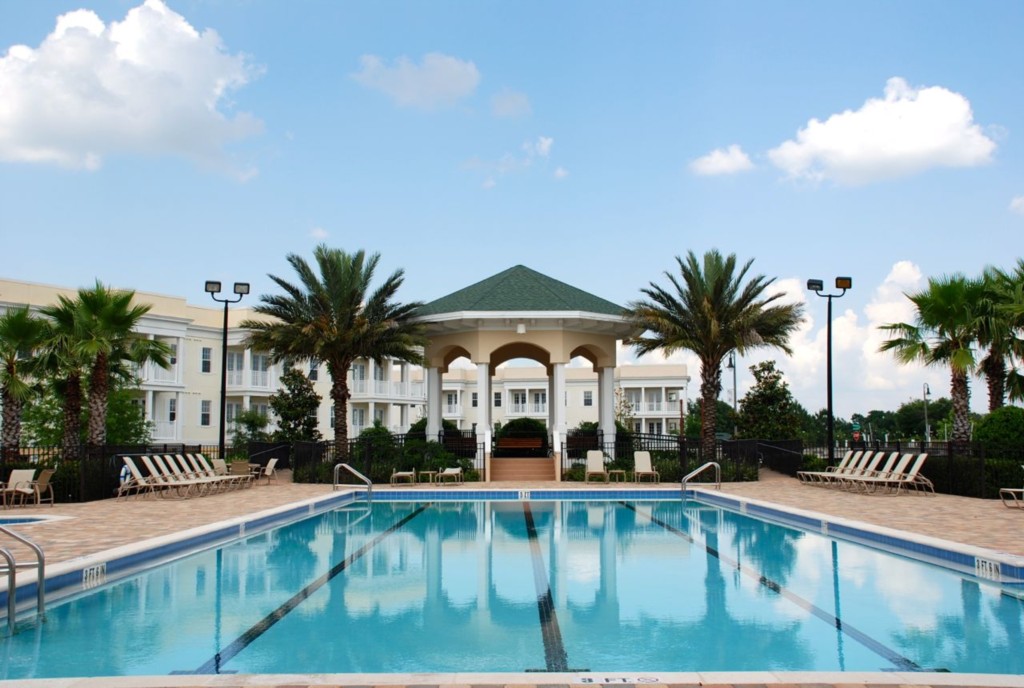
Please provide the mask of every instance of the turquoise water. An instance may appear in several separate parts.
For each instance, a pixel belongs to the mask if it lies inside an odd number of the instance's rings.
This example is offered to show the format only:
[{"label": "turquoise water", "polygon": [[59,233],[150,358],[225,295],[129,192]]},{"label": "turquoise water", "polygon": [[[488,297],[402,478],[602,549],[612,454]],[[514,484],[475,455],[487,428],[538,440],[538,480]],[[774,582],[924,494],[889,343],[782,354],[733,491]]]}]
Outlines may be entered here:
[{"label": "turquoise water", "polygon": [[836,671],[941,670],[1024,674],[1024,602],[994,586],[962,578],[948,571],[689,501],[613,502],[506,502],[379,502],[328,513],[187,558],[51,607],[45,623],[21,622],[18,634],[4,640],[0,678],[200,673],[465,672],[578,671],[626,672],[792,670]]}]

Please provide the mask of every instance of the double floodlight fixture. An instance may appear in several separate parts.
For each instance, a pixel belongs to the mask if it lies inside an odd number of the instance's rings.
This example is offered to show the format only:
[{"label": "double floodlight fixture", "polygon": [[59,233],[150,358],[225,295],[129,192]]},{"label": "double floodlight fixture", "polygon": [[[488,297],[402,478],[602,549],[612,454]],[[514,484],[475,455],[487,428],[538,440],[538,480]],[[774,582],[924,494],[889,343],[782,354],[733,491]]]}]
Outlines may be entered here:
[{"label": "double floodlight fixture", "polygon": [[[236,282],[233,286],[233,293],[240,296],[250,294],[250,283]],[[212,294],[220,294],[222,287],[221,281],[205,281],[205,292]]]},{"label": "double floodlight fixture", "polygon": [[[852,277],[835,277],[835,287],[844,291],[852,288]],[[823,280],[817,279],[809,279],[807,282],[807,289],[811,291],[820,292],[824,290],[824,284]]]}]

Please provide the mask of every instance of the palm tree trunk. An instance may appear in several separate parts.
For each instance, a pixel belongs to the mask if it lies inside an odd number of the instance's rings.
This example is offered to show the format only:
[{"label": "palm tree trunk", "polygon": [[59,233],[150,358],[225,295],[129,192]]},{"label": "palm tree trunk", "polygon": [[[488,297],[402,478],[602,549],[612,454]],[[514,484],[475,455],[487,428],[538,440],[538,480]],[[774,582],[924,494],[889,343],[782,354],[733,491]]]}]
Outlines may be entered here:
[{"label": "palm tree trunk", "polygon": [[988,390],[989,402],[988,408],[989,413],[1004,406],[1006,374],[1006,363],[1004,358],[997,353],[996,347],[992,346],[982,365],[982,371],[985,377]]},{"label": "palm tree trunk", "polygon": [[951,399],[953,407],[953,423],[951,440],[966,442],[970,440],[971,433],[969,413],[970,390],[966,372],[953,370],[951,374]]},{"label": "palm tree trunk", "polygon": [[23,401],[16,398],[5,385],[0,396],[0,404],[2,404],[2,438],[0,438],[0,444],[3,448],[2,461],[16,461],[20,453],[21,421],[23,406]]},{"label": "palm tree trunk", "polygon": [[702,461],[713,461],[716,455],[717,441],[716,433],[717,409],[717,400],[721,390],[721,360],[717,362],[701,361],[701,443]]},{"label": "palm tree trunk", "polygon": [[338,461],[347,462],[349,446],[348,439],[348,402],[350,394],[347,378],[350,365],[346,363],[335,365],[328,364],[328,370],[332,378],[331,397],[334,404],[334,436],[335,450]]},{"label": "palm tree trunk", "polygon": [[99,353],[93,364],[90,379],[88,399],[89,414],[88,427],[88,444],[92,446],[101,446],[105,444],[106,434],[106,421],[109,386],[108,359],[106,353]]},{"label": "palm tree trunk", "polygon": [[82,391],[80,375],[76,372],[69,375],[65,383],[63,417],[64,415],[62,447],[64,458],[69,459],[78,459],[81,442],[81,415]]}]

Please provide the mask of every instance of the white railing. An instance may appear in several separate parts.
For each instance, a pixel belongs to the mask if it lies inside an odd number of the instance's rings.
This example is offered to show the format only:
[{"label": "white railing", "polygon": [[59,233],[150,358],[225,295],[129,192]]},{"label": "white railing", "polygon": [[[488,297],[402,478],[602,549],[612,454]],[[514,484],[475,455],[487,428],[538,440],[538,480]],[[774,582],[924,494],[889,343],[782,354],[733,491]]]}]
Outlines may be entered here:
[{"label": "white railing", "polygon": [[379,380],[352,380],[349,384],[349,391],[352,396],[361,398],[374,397],[389,399],[396,399],[424,401],[426,397],[424,384],[420,382],[398,382]]},{"label": "white railing", "polygon": [[160,366],[153,364],[147,366],[149,369],[149,380],[153,382],[166,382],[173,383],[178,382],[178,368],[176,364],[166,369]]},{"label": "white railing", "polygon": [[528,410],[528,405],[523,403],[511,403],[509,406],[509,414],[526,414]]},{"label": "white railing", "polygon": [[531,414],[547,414],[547,403],[535,403],[531,405],[530,410]]},{"label": "white railing", "polygon": [[243,371],[239,370],[229,370],[227,373],[227,384],[235,386],[242,386],[244,378],[243,375]]},{"label": "white railing", "polygon": [[375,395],[382,396],[386,396],[392,394],[391,386],[389,382],[382,380],[373,380],[373,390]]},{"label": "white railing", "polygon": [[461,404],[444,404],[444,416],[462,416],[462,409]]},{"label": "white railing", "polygon": [[157,440],[176,439],[176,421],[168,421],[158,420],[153,422],[153,439]]},{"label": "white railing", "polygon": [[251,386],[255,388],[263,388],[270,389],[270,375],[269,371],[251,370]]},{"label": "white railing", "polygon": [[367,390],[367,380],[352,380],[349,384],[349,388],[350,394],[356,395],[357,394],[362,395],[366,394]]},{"label": "white railing", "polygon": [[663,404],[659,401],[654,402],[647,402],[646,407],[646,411],[649,413],[661,413],[663,410]]}]

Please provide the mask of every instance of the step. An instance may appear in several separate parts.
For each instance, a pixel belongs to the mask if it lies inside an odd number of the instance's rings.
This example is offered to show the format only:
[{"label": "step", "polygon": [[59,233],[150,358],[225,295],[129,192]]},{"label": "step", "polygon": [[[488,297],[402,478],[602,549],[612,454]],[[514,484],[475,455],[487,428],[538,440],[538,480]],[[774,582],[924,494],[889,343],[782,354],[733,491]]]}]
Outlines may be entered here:
[{"label": "step", "polygon": [[520,458],[491,459],[491,481],[554,481],[554,465],[552,459]]}]

